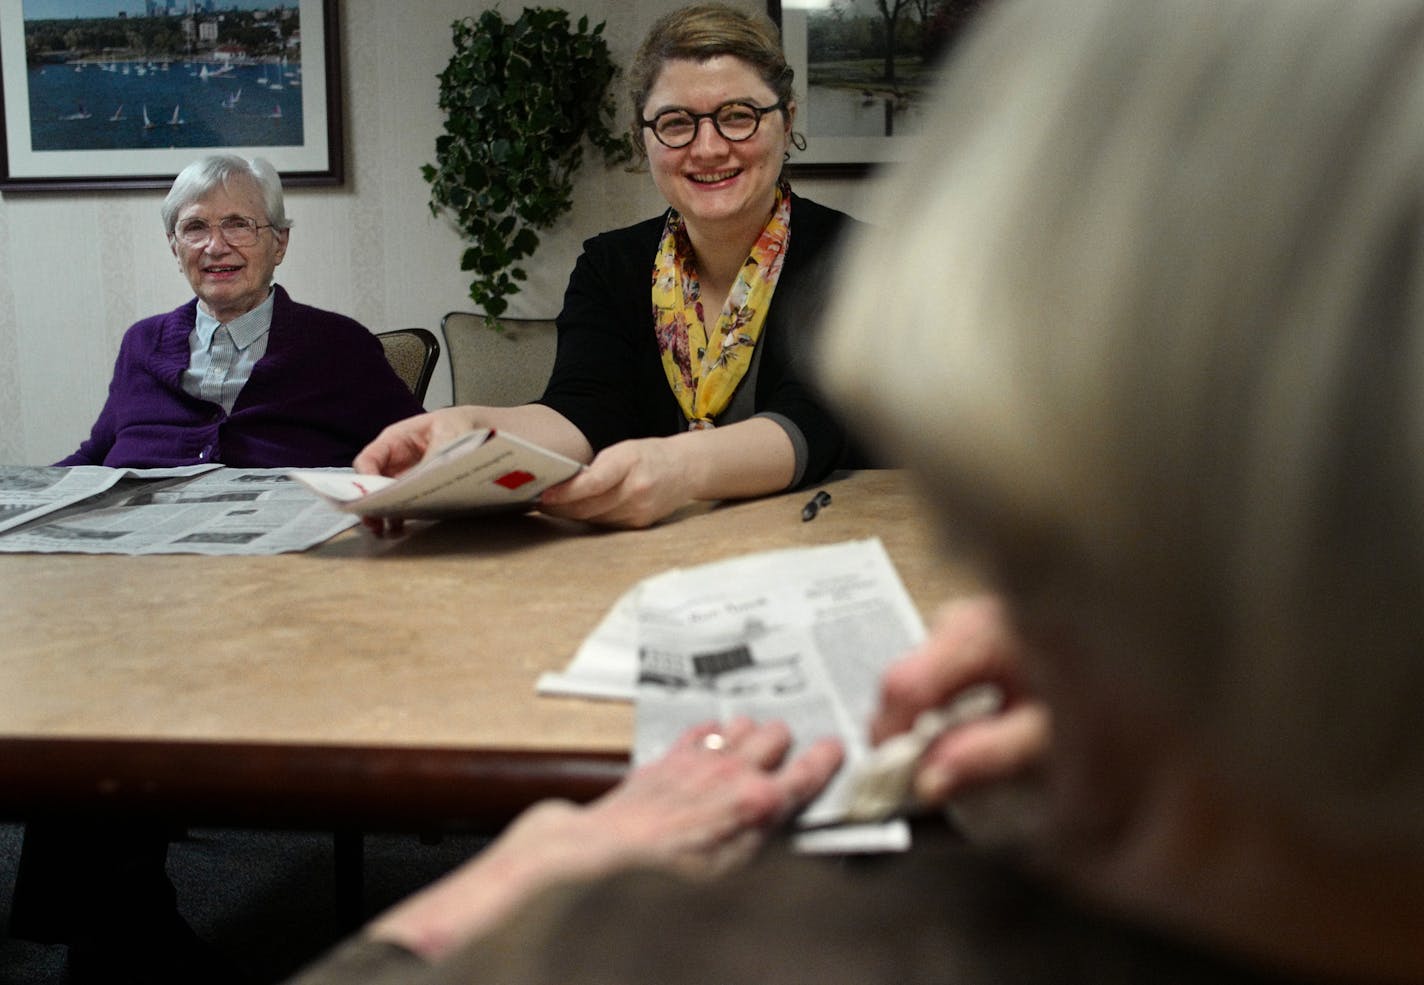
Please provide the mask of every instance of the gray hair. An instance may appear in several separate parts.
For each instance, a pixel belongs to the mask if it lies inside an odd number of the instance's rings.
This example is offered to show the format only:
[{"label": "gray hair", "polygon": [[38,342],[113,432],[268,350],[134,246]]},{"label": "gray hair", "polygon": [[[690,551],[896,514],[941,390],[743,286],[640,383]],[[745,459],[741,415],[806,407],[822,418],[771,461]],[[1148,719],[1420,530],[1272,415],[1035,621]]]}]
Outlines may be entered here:
[{"label": "gray hair", "polygon": [[262,194],[266,211],[266,221],[278,230],[290,228],[291,223],[285,215],[283,189],[277,170],[264,158],[247,158],[233,154],[214,154],[191,163],[179,173],[162,204],[161,215],[166,233],[171,235],[174,231],[178,215],[184,207],[200,200],[220,185],[225,187],[233,177],[244,177],[254,182]]},{"label": "gray hair", "polygon": [[947,70],[914,159],[883,190],[831,320],[825,364],[828,387],[903,461],[913,462],[945,505],[950,530],[971,543],[1022,618],[1066,620],[1084,644],[1087,677],[1136,693],[1199,741],[1216,764],[1326,836],[1424,845],[1424,347],[1424,5],[1414,0],[1346,4],[1300,0],[1005,0],[994,5]]}]

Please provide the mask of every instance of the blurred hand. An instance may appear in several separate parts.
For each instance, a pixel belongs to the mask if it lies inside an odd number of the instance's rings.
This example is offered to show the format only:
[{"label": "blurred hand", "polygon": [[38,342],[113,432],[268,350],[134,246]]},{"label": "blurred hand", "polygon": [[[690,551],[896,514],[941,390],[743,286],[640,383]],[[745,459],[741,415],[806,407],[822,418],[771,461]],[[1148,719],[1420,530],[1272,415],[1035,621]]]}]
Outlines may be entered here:
[{"label": "blurred hand", "polygon": [[[432,452],[474,429],[477,425],[476,408],[456,406],[416,415],[389,425],[357,455],[353,463],[355,471],[362,474],[377,474],[394,478],[415,466]],[[404,526],[401,518],[363,517],[362,522],[366,529],[379,536],[400,534]]]},{"label": "blurred hand", "polygon": [[[625,860],[656,865],[699,877],[715,876],[744,863],[761,847],[770,832],[795,815],[823,790],[841,764],[843,752],[838,740],[820,740],[791,761],[784,761],[792,740],[789,728],[779,722],[758,725],[743,717],[722,726],[708,724],[687,731],[663,757],[634,771],[625,782],[588,808],[587,818],[598,830],[613,833],[616,853]],[[723,747],[715,753],[703,746],[704,737],[714,733],[721,736]]]},{"label": "blurred hand", "polygon": [[[776,827],[799,811],[824,788],[841,764],[842,748],[833,740],[819,741],[793,760],[784,761],[792,739],[782,723],[759,725],[740,718],[724,726],[702,725],[686,732],[665,756],[632,772],[617,787],[585,808],[561,801],[545,801],[526,811],[493,843],[471,861],[377,919],[370,928],[371,936],[396,941],[433,961],[486,930],[547,886],[560,882],[589,878],[633,865],[656,866],[699,878],[716,876],[748,860]],[[714,731],[722,737],[722,749],[713,752],[703,742]]]},{"label": "blurred hand", "polygon": [[416,415],[389,425],[357,455],[352,465],[358,473],[396,477],[416,465],[434,450],[476,428],[476,408],[456,406]]},{"label": "blurred hand", "polygon": [[909,729],[920,712],[941,707],[972,685],[992,682],[1003,692],[1003,707],[998,713],[972,721],[946,732],[924,751],[913,782],[916,796],[926,806],[941,806],[951,797],[994,782],[1021,777],[1040,765],[1048,749],[1050,717],[1046,705],[1028,689],[1021,670],[1021,644],[1008,626],[1001,604],[988,596],[955,601],[940,609],[927,640],[887,670],[882,680],[880,706],[870,726],[873,744]]},{"label": "blurred hand", "polygon": [[665,437],[624,441],[606,448],[594,457],[587,469],[567,481],[545,491],[540,498],[539,507],[542,512],[573,519],[629,528],[649,527],[693,500],[688,464],[683,457],[690,447],[687,441],[678,442]]}]

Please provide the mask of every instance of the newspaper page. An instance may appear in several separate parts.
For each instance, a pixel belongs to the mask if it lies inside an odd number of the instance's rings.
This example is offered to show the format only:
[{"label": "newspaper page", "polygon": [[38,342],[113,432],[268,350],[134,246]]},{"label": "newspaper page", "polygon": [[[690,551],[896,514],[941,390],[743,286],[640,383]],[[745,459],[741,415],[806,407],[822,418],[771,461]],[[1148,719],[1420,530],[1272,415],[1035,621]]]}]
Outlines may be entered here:
[{"label": "newspaper page", "polygon": [[221,467],[215,463],[167,469],[118,469],[99,466],[47,467],[11,466],[0,467],[0,532],[25,524],[39,517],[89,499],[110,489],[125,477],[163,478],[192,476]]},{"label": "newspaper page", "polygon": [[638,655],[645,610],[657,609],[657,600],[667,594],[676,596],[687,579],[711,581],[724,565],[735,570],[749,568],[743,583],[758,585],[778,579],[800,579],[824,560],[841,557],[849,564],[861,557],[862,552],[878,553],[889,581],[883,588],[902,610],[908,647],[923,638],[923,625],[878,539],[845,544],[764,552],[694,569],[676,569],[648,578],[626,592],[610,609],[598,626],[585,638],[564,670],[542,674],[535,689],[543,695],[631,701],[638,697]]},{"label": "newspaper page", "polygon": [[[61,507],[0,534],[0,551],[41,553],[263,555],[305,550],[360,522],[356,517],[338,512],[288,476],[288,469],[203,468],[202,474],[174,474],[174,470],[104,470],[116,474],[102,491]],[[0,474],[53,471],[4,469]],[[29,494],[38,496],[43,490],[31,489]]]},{"label": "newspaper page", "polygon": [[537,682],[536,690],[540,695],[631,701],[637,696],[638,642],[638,602],[644,592],[656,592],[656,586],[667,574],[646,579],[627,592],[617,601],[597,627],[582,642],[571,661],[563,671],[542,673]]},{"label": "newspaper page", "polygon": [[869,753],[867,734],[884,668],[924,637],[924,626],[879,539],[765,552],[694,568],[673,570],[646,580],[620,599],[564,672],[541,679],[540,692],[609,698],[636,697],[635,763],[656,759],[691,724],[740,716],[786,722],[794,736],[793,754],[821,737],[839,738],[847,758],[835,780],[798,820],[806,830],[797,837],[797,848],[808,851],[878,851],[908,848],[908,827],[902,822],[832,827],[843,819],[851,780]]}]

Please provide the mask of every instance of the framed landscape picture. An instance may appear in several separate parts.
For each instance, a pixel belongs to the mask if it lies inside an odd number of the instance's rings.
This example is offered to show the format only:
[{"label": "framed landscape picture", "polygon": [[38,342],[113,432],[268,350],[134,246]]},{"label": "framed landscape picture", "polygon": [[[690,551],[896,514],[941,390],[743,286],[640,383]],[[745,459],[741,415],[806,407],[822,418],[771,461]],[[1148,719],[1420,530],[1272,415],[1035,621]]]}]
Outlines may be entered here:
[{"label": "framed landscape picture", "polygon": [[343,180],[337,0],[115,0],[0,0],[0,191],[22,191],[166,188],[184,166],[206,153],[227,150],[271,160],[287,185],[338,184]]},{"label": "framed landscape picture", "polygon": [[820,172],[862,173],[873,166],[903,160],[908,139],[918,131],[940,58],[966,23],[989,0],[768,0],[768,14],[780,26],[785,54],[795,73],[799,102],[796,129],[807,138],[807,150],[792,154],[791,173]]}]

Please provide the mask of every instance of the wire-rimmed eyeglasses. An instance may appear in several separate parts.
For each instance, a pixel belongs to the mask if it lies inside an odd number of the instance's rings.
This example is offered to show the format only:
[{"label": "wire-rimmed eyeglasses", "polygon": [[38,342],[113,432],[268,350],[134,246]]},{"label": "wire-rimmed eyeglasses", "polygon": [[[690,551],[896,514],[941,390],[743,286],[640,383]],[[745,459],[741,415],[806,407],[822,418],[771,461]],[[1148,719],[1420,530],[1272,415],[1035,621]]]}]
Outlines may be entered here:
[{"label": "wire-rimmed eyeglasses", "polygon": [[651,128],[657,140],[669,149],[678,149],[693,143],[702,120],[710,120],[717,133],[728,142],[742,142],[748,140],[757,132],[761,118],[769,113],[786,108],[786,104],[783,100],[764,108],[744,101],[730,101],[707,113],[694,113],[685,109],[668,109],[657,114],[654,118],[641,120],[642,127]]},{"label": "wire-rimmed eyeglasses", "polygon": [[[228,246],[243,247],[254,245],[257,241],[259,229],[274,228],[271,224],[262,224],[251,218],[240,216],[228,216],[218,222],[216,227],[221,233],[224,241]],[[177,223],[173,235],[186,246],[195,247],[204,246],[210,242],[215,227],[204,219],[190,218]]]}]

